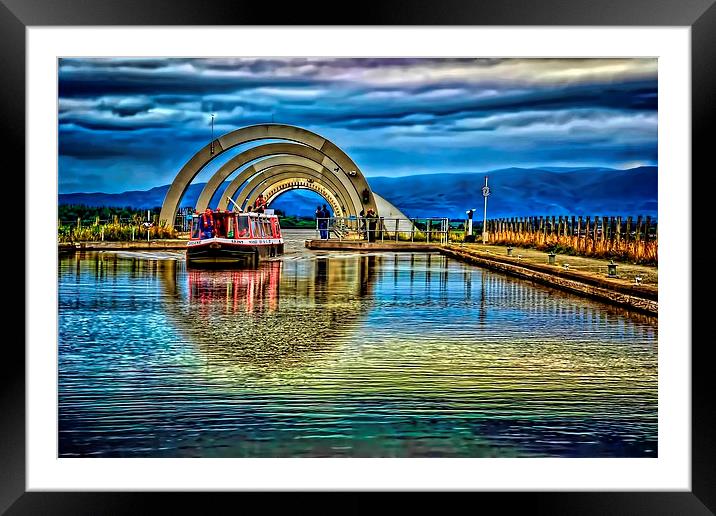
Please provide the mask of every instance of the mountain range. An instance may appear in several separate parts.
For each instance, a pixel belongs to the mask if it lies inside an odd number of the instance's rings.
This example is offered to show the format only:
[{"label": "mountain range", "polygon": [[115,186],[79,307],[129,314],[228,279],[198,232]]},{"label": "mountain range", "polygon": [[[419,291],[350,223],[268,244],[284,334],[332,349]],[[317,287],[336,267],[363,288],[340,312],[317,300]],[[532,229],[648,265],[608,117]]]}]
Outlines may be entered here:
[{"label": "mountain range", "polygon": [[[488,217],[501,217],[544,215],[646,215],[657,216],[658,184],[658,169],[652,165],[628,169],[548,167],[538,168],[511,168],[482,173],[458,173],[430,174],[394,177],[367,177],[371,188],[411,217],[445,216],[460,219],[465,218],[465,210],[473,208],[477,210],[476,218],[480,220],[483,207],[482,189],[486,174],[491,191],[488,201]],[[81,193],[59,194],[58,204],[82,204],[90,206],[130,206],[137,209],[150,209],[161,205],[170,185],[163,185],[144,191],[129,191],[115,194],[99,193]],[[313,215],[317,198],[312,192],[294,191],[277,198],[273,206],[291,215]],[[206,183],[191,184],[182,201],[182,206],[193,206]],[[218,201],[218,193],[211,205]]]}]

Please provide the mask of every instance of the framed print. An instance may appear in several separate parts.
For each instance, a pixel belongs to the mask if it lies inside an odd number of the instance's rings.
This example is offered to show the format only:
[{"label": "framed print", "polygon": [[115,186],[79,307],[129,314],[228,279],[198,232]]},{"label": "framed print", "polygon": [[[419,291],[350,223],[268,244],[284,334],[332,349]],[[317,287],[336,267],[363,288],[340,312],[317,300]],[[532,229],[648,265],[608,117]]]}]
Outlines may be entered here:
[{"label": "framed print", "polygon": [[[8,514],[130,512],[159,490],[164,507],[199,508],[215,491],[311,491],[316,500],[329,491],[350,491],[353,503],[369,502],[371,491],[457,491],[550,513],[711,514],[716,504],[706,339],[693,339],[691,277],[704,271],[691,247],[692,223],[702,205],[692,200],[693,169],[706,167],[706,135],[713,114],[714,2],[671,3],[545,2],[414,4],[385,3],[356,11],[349,23],[292,7],[161,1],[75,3],[3,0],[0,10],[6,80],[2,91],[7,153],[25,147],[26,348],[16,347],[3,381],[2,507]],[[196,498],[172,497],[178,491],[196,491]]]}]

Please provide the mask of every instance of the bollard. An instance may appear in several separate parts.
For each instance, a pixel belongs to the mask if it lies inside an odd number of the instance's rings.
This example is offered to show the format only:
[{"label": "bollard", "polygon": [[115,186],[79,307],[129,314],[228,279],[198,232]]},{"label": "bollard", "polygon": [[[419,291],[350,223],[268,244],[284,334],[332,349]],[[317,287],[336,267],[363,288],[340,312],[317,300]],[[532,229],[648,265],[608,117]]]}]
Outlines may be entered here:
[{"label": "bollard", "polygon": [[512,247],[508,247],[507,250],[507,256],[512,256],[513,254],[512,255],[513,251],[513,248]]},{"label": "bollard", "polygon": [[556,262],[555,263],[556,254],[552,252],[548,254],[548,263],[551,264],[555,264]]},{"label": "bollard", "polygon": [[619,277],[617,275],[617,263],[616,265],[612,259],[608,265],[608,277],[613,278]]}]

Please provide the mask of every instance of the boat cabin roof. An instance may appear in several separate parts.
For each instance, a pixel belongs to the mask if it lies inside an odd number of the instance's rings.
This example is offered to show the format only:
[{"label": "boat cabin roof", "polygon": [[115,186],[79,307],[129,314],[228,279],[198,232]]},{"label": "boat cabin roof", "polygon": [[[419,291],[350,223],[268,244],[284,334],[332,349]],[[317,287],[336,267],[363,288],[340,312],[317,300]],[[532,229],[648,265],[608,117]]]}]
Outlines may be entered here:
[{"label": "boat cabin roof", "polygon": [[235,213],[240,216],[244,216],[263,217],[277,217],[277,215],[272,213],[272,214],[261,213],[253,212],[229,212],[231,213]]}]

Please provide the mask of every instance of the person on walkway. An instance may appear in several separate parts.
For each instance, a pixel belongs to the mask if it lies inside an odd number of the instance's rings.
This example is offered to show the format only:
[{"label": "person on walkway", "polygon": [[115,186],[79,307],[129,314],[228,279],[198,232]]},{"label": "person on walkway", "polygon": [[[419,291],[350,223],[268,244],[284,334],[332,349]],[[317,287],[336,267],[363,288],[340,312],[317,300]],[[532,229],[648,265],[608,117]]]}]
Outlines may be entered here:
[{"label": "person on walkway", "polygon": [[376,218],[377,220],[376,214],[372,208],[367,211],[366,216],[367,222],[368,242],[375,242],[376,238],[376,229],[377,223]]},{"label": "person on walkway", "polygon": [[323,211],[320,205],[318,205],[315,211],[316,227],[319,233],[320,238],[323,238],[321,230],[322,228]]},{"label": "person on walkway", "polygon": [[322,217],[323,219],[321,229],[321,239],[329,239],[329,220],[331,215],[325,203],[323,204],[321,212],[322,212]]}]

